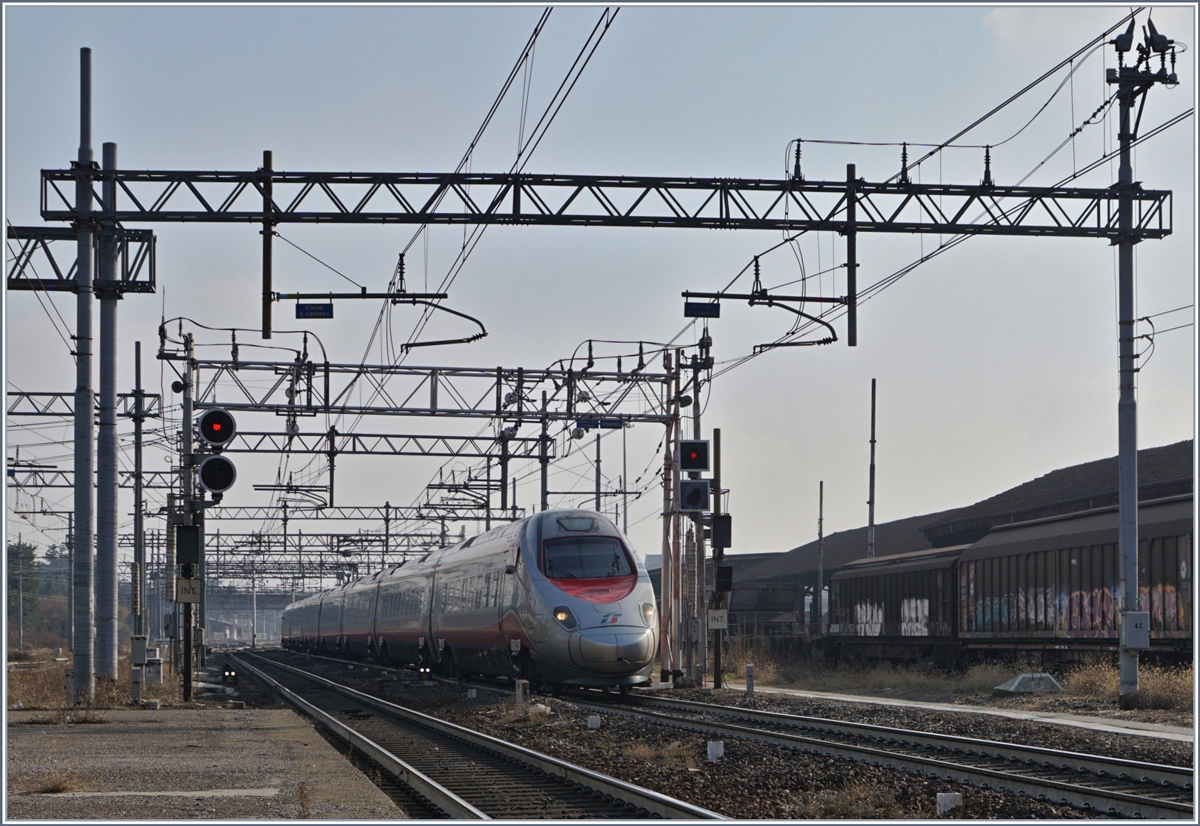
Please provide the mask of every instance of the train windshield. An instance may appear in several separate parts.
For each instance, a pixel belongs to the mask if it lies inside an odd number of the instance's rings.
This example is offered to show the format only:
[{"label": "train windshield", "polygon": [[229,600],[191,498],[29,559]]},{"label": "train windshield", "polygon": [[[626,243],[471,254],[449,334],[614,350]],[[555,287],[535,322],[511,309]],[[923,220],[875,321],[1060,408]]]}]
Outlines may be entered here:
[{"label": "train windshield", "polygon": [[549,540],[544,543],[543,572],[547,577],[558,579],[589,579],[625,576],[633,573],[621,543],[617,540],[609,537],[577,536]]},{"label": "train windshield", "polygon": [[613,602],[620,599],[633,589],[637,576],[629,557],[620,541],[612,537],[586,536],[573,536],[546,540],[543,545],[542,571],[558,588],[577,597],[594,602]]}]

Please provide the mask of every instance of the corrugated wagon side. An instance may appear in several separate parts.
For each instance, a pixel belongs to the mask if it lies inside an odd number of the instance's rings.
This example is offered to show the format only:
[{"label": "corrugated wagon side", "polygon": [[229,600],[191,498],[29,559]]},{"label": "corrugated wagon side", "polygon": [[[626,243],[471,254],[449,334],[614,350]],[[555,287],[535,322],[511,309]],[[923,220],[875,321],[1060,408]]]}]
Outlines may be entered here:
[{"label": "corrugated wagon side", "polygon": [[[963,553],[959,570],[960,639],[966,649],[1038,652],[1068,661],[1088,652],[1114,652],[1118,649],[1120,568],[1117,509],[1111,507],[997,528]],[[1176,656],[1191,655],[1193,514],[1191,495],[1141,503],[1139,510],[1139,610],[1150,612],[1151,651]]]},{"label": "corrugated wagon side", "polygon": [[830,579],[830,621],[828,635],[828,649],[834,658],[951,662],[956,656],[957,604],[957,564],[963,548],[958,546],[859,560],[847,564]]}]

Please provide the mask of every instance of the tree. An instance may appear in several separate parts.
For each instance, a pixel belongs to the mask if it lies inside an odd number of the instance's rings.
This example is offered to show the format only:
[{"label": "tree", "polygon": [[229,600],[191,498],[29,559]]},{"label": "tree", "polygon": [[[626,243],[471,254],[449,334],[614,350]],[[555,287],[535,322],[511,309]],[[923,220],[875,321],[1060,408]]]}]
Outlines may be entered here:
[{"label": "tree", "polygon": [[[41,627],[41,605],[38,593],[40,585],[40,572],[36,563],[37,546],[24,542],[7,544],[7,617],[9,629],[16,632],[20,623],[26,632]],[[18,610],[19,599],[22,604],[23,611]]]}]

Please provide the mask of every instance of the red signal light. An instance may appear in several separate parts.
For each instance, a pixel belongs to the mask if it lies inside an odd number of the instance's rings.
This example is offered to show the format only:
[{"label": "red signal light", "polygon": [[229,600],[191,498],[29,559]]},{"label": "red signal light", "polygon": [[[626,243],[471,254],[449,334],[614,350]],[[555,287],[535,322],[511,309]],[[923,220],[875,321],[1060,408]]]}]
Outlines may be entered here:
[{"label": "red signal light", "polygon": [[705,440],[680,440],[680,470],[687,472],[705,472],[709,470],[709,442]]},{"label": "red signal light", "polygon": [[222,425],[218,422],[216,422],[212,424],[212,428],[214,431],[218,431],[222,430]]}]

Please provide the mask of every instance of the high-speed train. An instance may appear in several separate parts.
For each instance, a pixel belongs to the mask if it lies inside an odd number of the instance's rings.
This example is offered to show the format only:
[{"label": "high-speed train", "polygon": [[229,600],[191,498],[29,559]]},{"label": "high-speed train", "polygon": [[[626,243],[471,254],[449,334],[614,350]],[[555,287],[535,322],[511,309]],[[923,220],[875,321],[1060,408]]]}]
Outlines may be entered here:
[{"label": "high-speed train", "polygon": [[284,610],[282,632],[284,648],[374,658],[384,663],[405,664],[451,676],[482,674],[528,679],[534,688],[558,685],[628,687],[648,683],[658,650],[659,632],[652,584],[625,537],[603,514],[581,510],[548,510],[301,600]]}]

